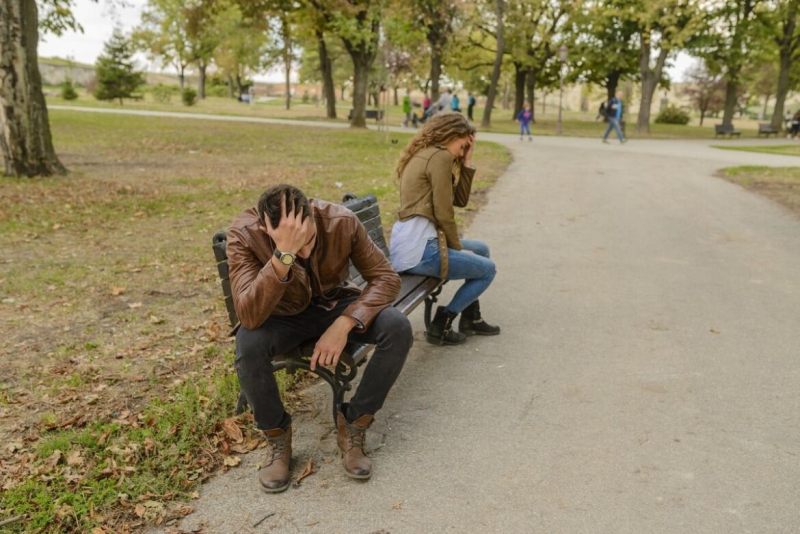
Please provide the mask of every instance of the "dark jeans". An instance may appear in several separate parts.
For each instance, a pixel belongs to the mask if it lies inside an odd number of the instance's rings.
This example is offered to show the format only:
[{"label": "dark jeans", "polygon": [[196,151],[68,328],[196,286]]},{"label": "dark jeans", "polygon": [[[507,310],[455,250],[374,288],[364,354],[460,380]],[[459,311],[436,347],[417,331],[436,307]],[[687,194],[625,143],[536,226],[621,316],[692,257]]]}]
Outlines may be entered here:
[{"label": "dark jeans", "polygon": [[[298,315],[269,317],[259,328],[252,330],[240,327],[236,335],[236,353],[235,366],[241,387],[253,412],[258,429],[267,430],[288,426],[292,420],[282,404],[271,365],[272,358],[288,351],[308,340],[321,336],[356,297],[341,300],[334,310],[329,311],[312,305]],[[413,341],[413,332],[408,319],[392,306],[380,312],[365,333],[351,333],[348,340],[362,343],[375,344],[377,348],[366,365],[359,387],[350,401],[346,417],[351,422],[366,414],[374,415],[382,406],[387,395],[401,371]]]}]

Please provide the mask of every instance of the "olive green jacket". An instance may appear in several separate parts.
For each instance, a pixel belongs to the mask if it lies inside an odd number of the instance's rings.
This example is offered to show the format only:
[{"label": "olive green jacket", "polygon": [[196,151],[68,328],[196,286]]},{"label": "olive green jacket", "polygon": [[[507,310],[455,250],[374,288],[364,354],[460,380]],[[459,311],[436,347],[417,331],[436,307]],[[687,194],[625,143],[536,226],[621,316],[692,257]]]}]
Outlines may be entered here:
[{"label": "olive green jacket", "polygon": [[400,221],[405,221],[415,216],[422,216],[432,221],[437,228],[441,258],[441,279],[447,278],[448,264],[447,248],[461,251],[462,247],[455,222],[454,206],[465,207],[468,202],[476,169],[463,167],[453,157],[449,151],[441,147],[428,147],[415,154],[407,164],[400,179],[400,208],[398,214]]}]

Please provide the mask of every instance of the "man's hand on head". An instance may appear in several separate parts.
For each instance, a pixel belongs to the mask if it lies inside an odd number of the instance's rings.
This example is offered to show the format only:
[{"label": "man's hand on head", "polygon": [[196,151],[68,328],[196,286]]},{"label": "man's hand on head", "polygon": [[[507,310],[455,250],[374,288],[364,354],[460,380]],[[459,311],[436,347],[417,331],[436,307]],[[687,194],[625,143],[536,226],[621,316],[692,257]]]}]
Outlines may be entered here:
[{"label": "man's hand on head", "polygon": [[313,231],[310,226],[304,218],[302,210],[291,210],[287,212],[286,202],[281,202],[281,217],[277,227],[272,227],[269,217],[265,213],[264,220],[264,225],[260,227],[274,242],[277,249],[283,252],[287,252],[296,255],[298,251],[306,245],[313,236]]},{"label": "man's hand on head", "polygon": [[310,367],[313,372],[318,364],[322,366],[337,366],[339,358],[347,342],[348,335],[353,328],[357,325],[357,321],[353,318],[345,315],[342,315],[325,331],[316,344],[310,362]]}]

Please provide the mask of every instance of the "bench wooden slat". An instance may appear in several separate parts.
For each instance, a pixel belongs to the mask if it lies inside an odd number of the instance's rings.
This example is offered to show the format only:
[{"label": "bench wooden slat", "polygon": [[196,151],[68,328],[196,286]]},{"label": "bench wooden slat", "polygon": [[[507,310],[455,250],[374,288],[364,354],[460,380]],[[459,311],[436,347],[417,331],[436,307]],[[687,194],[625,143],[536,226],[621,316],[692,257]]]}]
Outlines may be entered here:
[{"label": "bench wooden slat", "polygon": [[401,275],[402,284],[403,284],[400,295],[393,305],[405,315],[408,315],[434,291],[438,287],[443,283],[440,279],[416,275]]}]

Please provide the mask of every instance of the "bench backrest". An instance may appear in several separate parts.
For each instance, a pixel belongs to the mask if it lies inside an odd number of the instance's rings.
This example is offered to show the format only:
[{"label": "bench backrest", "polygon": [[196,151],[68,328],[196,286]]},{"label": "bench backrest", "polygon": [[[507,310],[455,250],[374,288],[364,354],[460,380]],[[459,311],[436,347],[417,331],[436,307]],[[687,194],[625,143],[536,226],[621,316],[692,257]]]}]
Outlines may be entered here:
[{"label": "bench backrest", "polygon": [[[344,195],[343,205],[354,212],[366,229],[370,237],[388,258],[389,252],[383,232],[378,201],[375,195],[370,194],[360,198],[351,193]],[[233,303],[229,274],[226,249],[227,240],[226,231],[222,230],[214,234],[212,241],[212,246],[217,264],[227,311],[231,325],[235,327],[238,321]],[[361,286],[365,285],[363,279],[355,268],[350,264],[350,275],[356,285]]]}]

